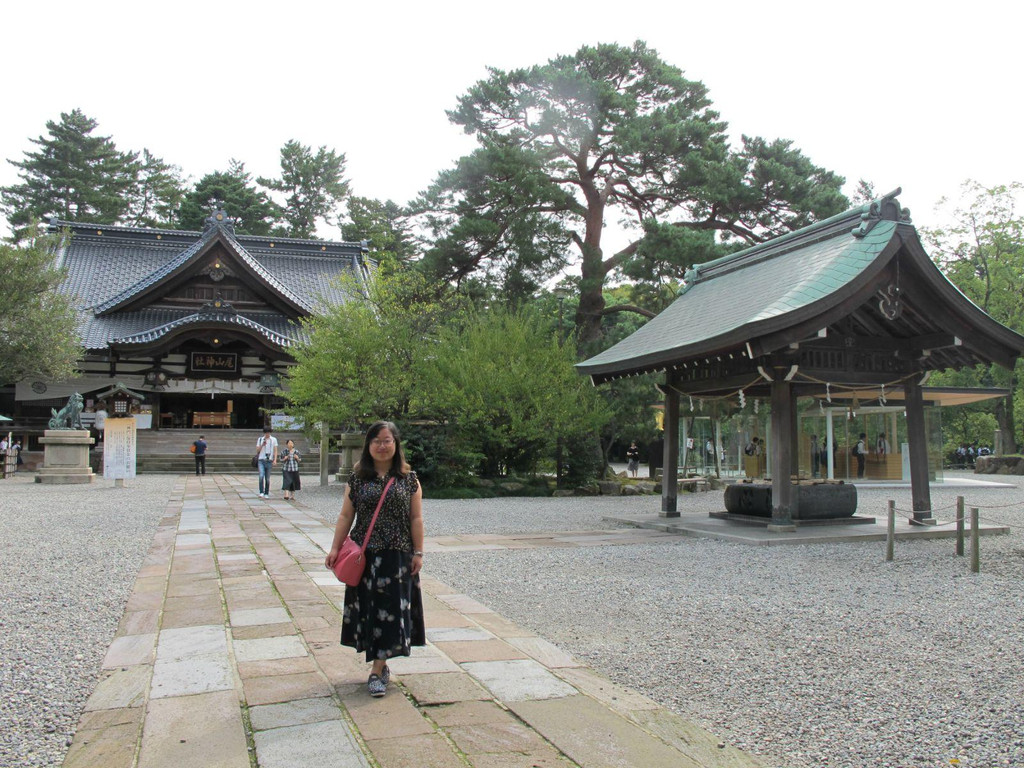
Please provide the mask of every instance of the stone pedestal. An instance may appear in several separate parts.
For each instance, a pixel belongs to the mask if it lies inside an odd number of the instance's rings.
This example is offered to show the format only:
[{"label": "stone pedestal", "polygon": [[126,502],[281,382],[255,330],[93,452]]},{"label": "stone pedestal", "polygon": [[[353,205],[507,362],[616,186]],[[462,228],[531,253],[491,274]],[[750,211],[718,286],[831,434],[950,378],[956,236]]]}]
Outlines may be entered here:
[{"label": "stone pedestal", "polygon": [[360,433],[348,433],[341,435],[338,441],[341,448],[339,466],[336,475],[336,479],[340,482],[347,482],[356,463],[358,462],[362,448],[364,439],[364,435]]},{"label": "stone pedestal", "polygon": [[58,484],[78,484],[91,483],[94,478],[89,459],[89,450],[94,441],[88,430],[46,430],[40,441],[44,446],[43,465],[38,469],[35,481],[39,483]]}]

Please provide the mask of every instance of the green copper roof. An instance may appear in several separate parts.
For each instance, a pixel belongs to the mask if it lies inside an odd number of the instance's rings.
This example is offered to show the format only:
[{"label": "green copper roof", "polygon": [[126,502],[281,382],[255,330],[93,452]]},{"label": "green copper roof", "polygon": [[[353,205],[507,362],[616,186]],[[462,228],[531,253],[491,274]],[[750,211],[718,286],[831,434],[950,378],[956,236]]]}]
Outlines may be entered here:
[{"label": "green copper roof", "polygon": [[898,246],[899,208],[891,219],[881,217],[876,203],[841,214],[798,231],[698,267],[688,272],[686,285],[674,303],[626,339],[576,367],[583,373],[593,376],[655,368],[664,363],[733,346],[749,338],[788,326],[800,311],[836,295],[852,283],[892,245]]}]

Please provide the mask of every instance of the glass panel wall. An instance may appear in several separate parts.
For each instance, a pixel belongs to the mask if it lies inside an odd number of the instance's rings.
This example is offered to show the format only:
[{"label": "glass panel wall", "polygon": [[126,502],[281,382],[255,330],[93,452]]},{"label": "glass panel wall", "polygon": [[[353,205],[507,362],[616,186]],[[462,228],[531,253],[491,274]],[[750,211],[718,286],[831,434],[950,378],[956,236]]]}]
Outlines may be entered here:
[{"label": "glass panel wall", "polygon": [[[853,412],[847,408],[806,408],[799,416],[798,462],[800,476],[872,481],[909,481],[906,417],[902,406],[882,407],[862,407]],[[942,463],[941,410],[935,407],[925,407],[925,418],[930,481],[942,480]],[[833,462],[829,473],[829,453]],[[862,446],[864,455],[858,455]]]}]

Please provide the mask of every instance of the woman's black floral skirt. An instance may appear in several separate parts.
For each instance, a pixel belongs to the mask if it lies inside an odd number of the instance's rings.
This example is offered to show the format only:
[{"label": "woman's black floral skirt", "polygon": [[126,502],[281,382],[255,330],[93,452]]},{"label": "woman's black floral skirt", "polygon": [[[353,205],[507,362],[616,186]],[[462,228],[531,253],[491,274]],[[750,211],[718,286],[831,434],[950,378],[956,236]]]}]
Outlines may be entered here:
[{"label": "woman's black floral skirt", "polygon": [[425,645],[425,629],[419,576],[410,576],[411,554],[400,550],[366,550],[367,565],[360,583],[357,587],[347,587],[345,592],[341,644],[365,653],[367,661],[410,655],[412,645]]}]

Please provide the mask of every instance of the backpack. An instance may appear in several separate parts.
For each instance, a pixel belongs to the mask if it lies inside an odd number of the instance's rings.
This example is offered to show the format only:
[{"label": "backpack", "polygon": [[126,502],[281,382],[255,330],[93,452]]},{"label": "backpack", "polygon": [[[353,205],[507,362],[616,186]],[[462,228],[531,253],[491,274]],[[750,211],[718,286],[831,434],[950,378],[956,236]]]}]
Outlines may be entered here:
[{"label": "backpack", "polygon": [[197,446],[194,442],[190,447],[190,452],[194,454],[195,454],[197,450]]}]

